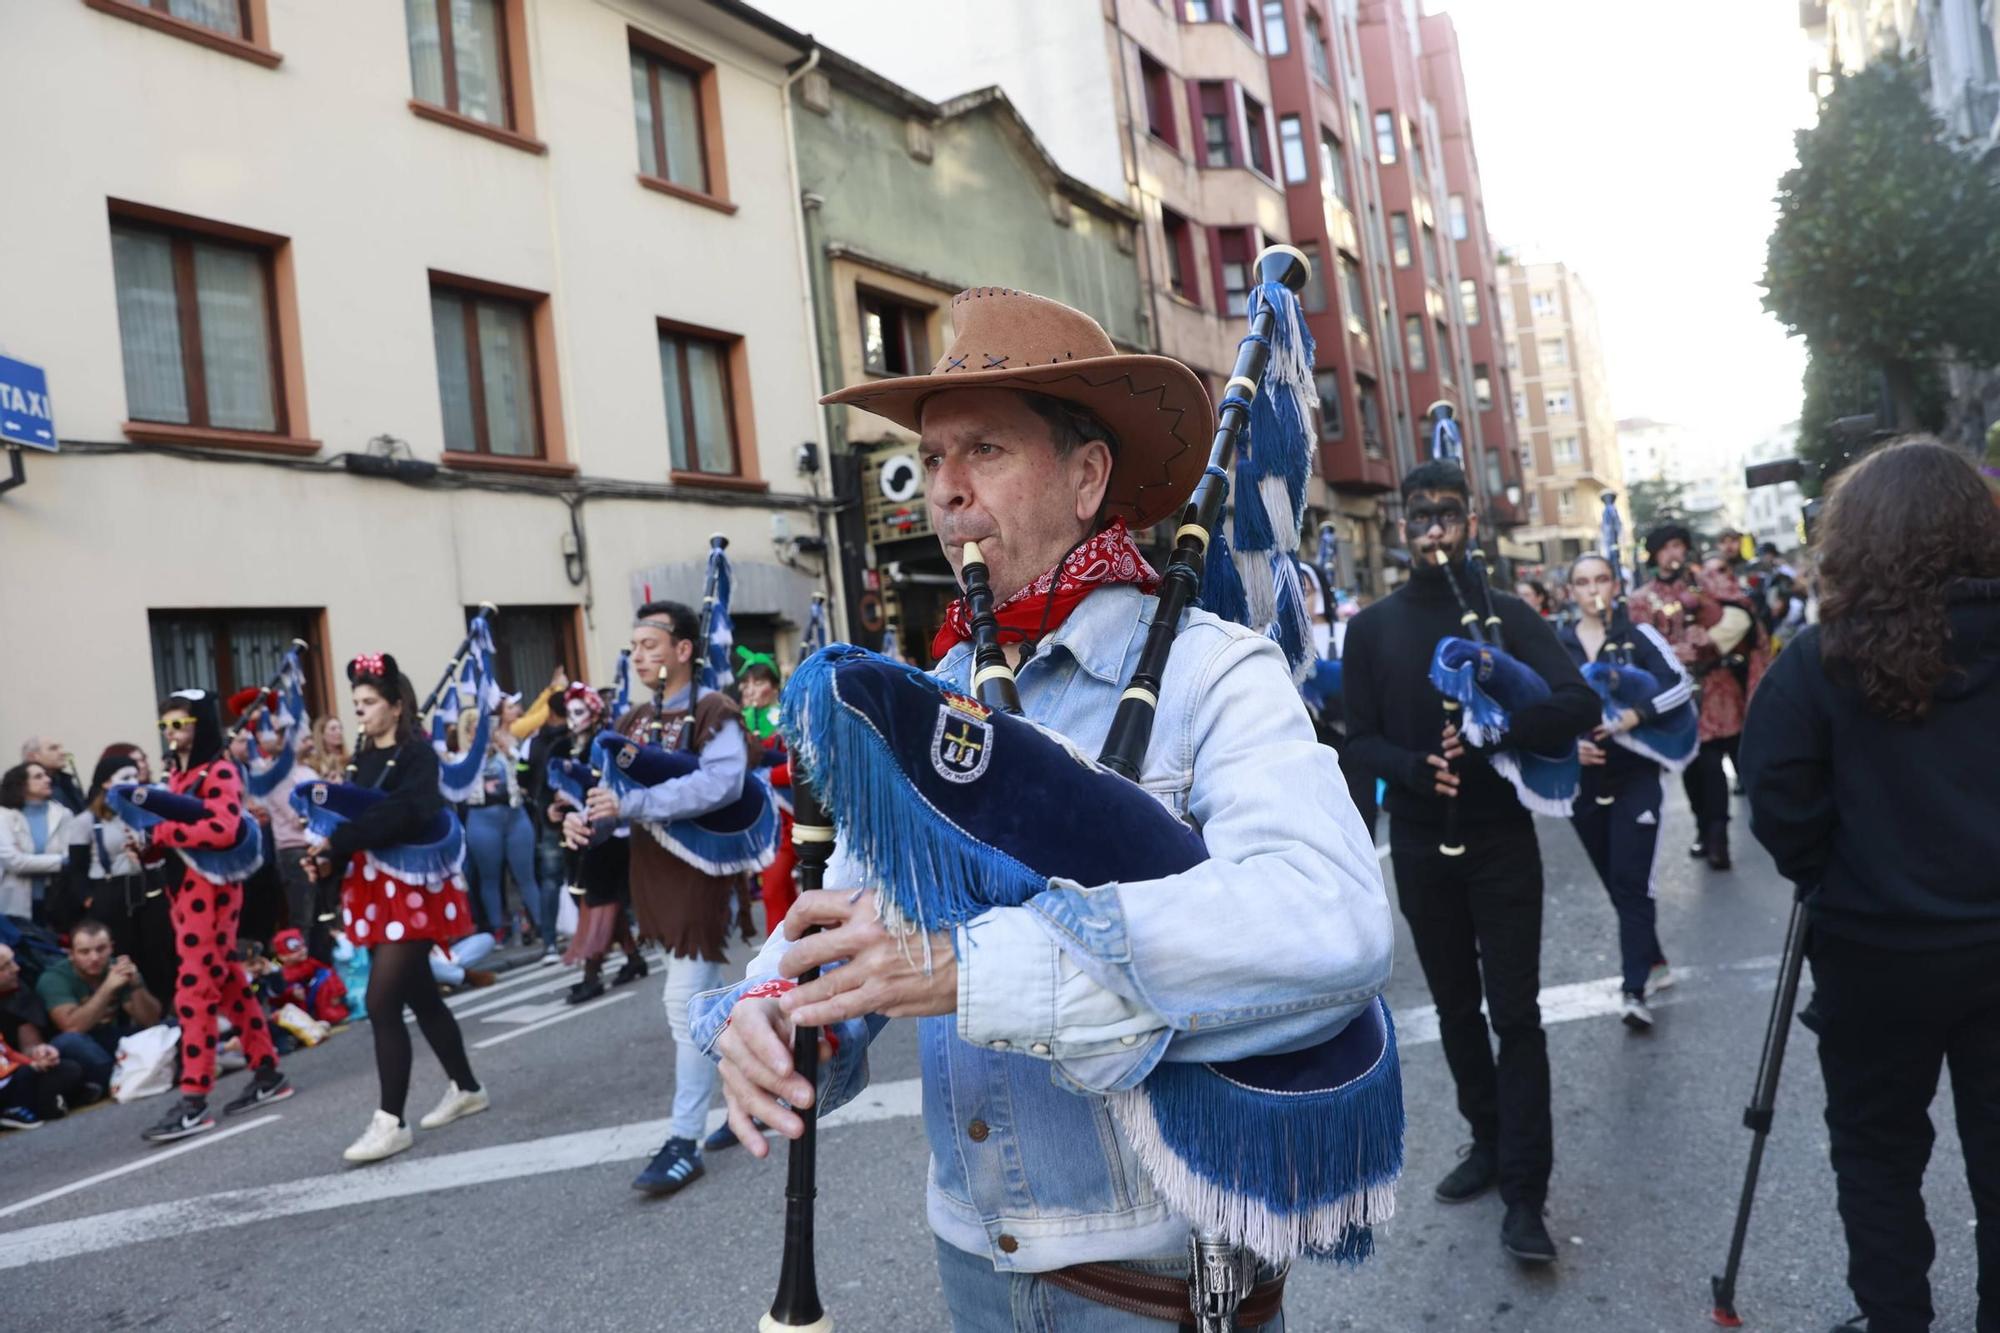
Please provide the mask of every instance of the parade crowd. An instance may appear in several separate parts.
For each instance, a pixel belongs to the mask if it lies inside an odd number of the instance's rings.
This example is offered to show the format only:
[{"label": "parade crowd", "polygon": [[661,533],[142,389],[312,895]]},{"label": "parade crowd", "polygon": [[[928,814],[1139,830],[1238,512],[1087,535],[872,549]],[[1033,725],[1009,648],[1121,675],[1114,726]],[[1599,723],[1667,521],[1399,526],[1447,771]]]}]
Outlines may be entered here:
[{"label": "parade crowd", "polygon": [[[1005,1328],[1024,1300],[1071,1312],[1051,1327],[1174,1327],[1187,1315],[1189,1219],[1216,1202],[1201,1155],[1277,1165],[1239,1291],[1241,1328],[1280,1322],[1286,1262],[1305,1253],[1364,1258],[1400,1157],[1401,1095],[1353,1072],[1397,1068],[1381,997],[1394,939],[1374,833],[1385,813],[1396,903],[1409,927],[1471,1143],[1431,1189],[1442,1204],[1500,1195],[1500,1246],[1526,1265],[1557,1260],[1546,1218],[1557,1153],[1540,993],[1545,815],[1566,815],[1608,894],[1620,950],[1620,1016],[1637,1041],[1656,1031],[1652,997],[1677,981],[1654,911],[1666,782],[1681,777],[1705,874],[1731,871],[1732,787],[1810,916],[1811,1005],[1851,1284],[1868,1333],[1928,1329],[1932,1246],[1920,1196],[1939,1072],[1948,1064],[1978,1223],[1982,1333],[2000,1327],[2000,765],[2000,506],[1967,460],[1925,439],[1880,447],[1838,479],[1803,572],[1728,532],[1705,544],[1682,522],[1657,523],[1630,578],[1615,541],[1513,595],[1488,585],[1466,474],[1442,453],[1401,480],[1408,579],[1373,605],[1344,604],[1325,569],[1315,643],[1324,685],[1302,704],[1276,636],[1193,609],[1172,662],[1139,677],[1147,599],[1172,592],[1130,535],[1171,515],[1204,473],[1161,422],[1207,413],[1206,393],[1177,362],[1119,353],[1081,313],[998,287],[966,293],[961,337],[1019,349],[1021,366],[944,395],[922,374],[833,394],[921,432],[931,518],[967,589],[934,640],[931,676],[853,649],[812,659],[818,690],[842,669],[867,682],[826,715],[894,697],[860,747],[814,779],[868,851],[868,874],[794,896],[789,759],[777,727],[778,664],[742,651],[729,690],[702,685],[717,638],[710,610],[650,599],[634,611],[628,660],[638,702],[558,675],[533,699],[489,698],[436,741],[394,656],[367,652],[346,664],[354,733],[336,715],[290,721],[265,695],[179,690],[160,703],[165,774],[137,744],[107,745],[84,779],[58,740],[30,737],[0,789],[0,1126],[28,1130],[110,1090],[123,1049],[164,1025],[179,1098],[144,1138],[157,1144],[208,1131],[215,1076],[240,1062],[250,1073],[225,1115],[293,1095],[281,1058],[358,1012],[370,1016],[381,1101],[345,1160],[372,1163],[412,1148],[410,1014],[448,1079],[425,1132],[491,1107],[441,989],[492,981],[476,964],[495,946],[524,943],[577,969],[575,1004],[648,975],[642,943],[662,947],[675,1080],[667,1140],[632,1186],[661,1197],[701,1178],[704,1153],[740,1143],[758,1158],[866,1085],[866,1045],[890,1018],[920,1020],[932,1167],[926,1190],[946,1299],[960,1328]],[[1144,800],[1066,747],[1095,752],[1131,695],[1159,717],[1160,737],[1128,757]],[[1030,856],[1005,842],[1036,821],[1076,874],[1031,872],[996,904],[972,899]],[[1181,860],[1121,878],[1088,858],[1153,823],[1121,855],[1199,841]],[[738,980],[724,966],[761,893],[769,939]],[[1068,739],[1040,773],[1010,768],[1035,743],[1013,707]],[[824,1029],[817,1084],[794,1067],[793,1026]],[[1112,373],[1071,402],[1040,391],[1096,362]],[[1396,1143],[1395,1160],[1341,1175],[1368,1139]],[[835,837],[801,791],[800,844]],[[1050,806],[1042,783],[1082,782],[1081,810]],[[1198,1133],[1268,1096],[1240,1136]],[[1286,1123],[1299,1090],[1345,1099]],[[729,1125],[704,1137],[719,1092]],[[1308,1146],[1286,1159],[1257,1134]]]}]

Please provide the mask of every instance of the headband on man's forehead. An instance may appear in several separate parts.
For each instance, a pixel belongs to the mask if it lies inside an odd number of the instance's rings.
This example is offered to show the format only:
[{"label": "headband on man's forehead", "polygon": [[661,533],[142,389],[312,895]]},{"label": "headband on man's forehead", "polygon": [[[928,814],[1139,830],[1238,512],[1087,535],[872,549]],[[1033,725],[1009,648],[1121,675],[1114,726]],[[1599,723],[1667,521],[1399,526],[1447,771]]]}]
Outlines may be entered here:
[{"label": "headband on man's forehead", "polygon": [[655,618],[641,618],[634,621],[633,628],[650,627],[659,629],[671,636],[678,636],[678,631],[676,627],[671,621]]}]

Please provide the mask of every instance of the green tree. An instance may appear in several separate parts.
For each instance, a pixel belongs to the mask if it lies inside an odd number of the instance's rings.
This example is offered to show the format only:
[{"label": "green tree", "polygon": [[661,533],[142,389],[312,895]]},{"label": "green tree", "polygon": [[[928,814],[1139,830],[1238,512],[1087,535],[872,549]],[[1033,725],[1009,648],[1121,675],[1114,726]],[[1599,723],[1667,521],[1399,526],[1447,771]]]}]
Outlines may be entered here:
[{"label": "green tree", "polygon": [[1941,421],[1940,361],[1952,358],[1986,365],[2000,360],[2000,184],[1946,140],[1944,129],[1923,98],[1921,68],[1890,58],[1856,73],[1840,75],[1821,105],[1818,125],[1797,135],[1798,164],[1779,181],[1778,220],[1768,245],[1764,306],[1793,334],[1805,337],[1813,364],[1807,378],[1802,449],[1826,464],[1840,461],[1824,426],[1837,417],[1888,406],[1884,427],[1901,431]]}]

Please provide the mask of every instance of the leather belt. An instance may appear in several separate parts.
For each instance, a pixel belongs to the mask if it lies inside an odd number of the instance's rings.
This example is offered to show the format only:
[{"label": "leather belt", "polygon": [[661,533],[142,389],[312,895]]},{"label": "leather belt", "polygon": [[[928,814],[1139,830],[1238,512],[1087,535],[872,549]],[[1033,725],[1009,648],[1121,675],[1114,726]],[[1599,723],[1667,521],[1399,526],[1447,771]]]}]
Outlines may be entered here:
[{"label": "leather belt", "polygon": [[[1041,1273],[1041,1279],[1081,1297],[1124,1312],[1188,1328],[1195,1327],[1187,1278],[1144,1273],[1112,1263],[1085,1263]],[[1285,1274],[1256,1284],[1247,1292],[1235,1315],[1236,1326],[1245,1329],[1258,1328],[1276,1319],[1282,1308]]]}]

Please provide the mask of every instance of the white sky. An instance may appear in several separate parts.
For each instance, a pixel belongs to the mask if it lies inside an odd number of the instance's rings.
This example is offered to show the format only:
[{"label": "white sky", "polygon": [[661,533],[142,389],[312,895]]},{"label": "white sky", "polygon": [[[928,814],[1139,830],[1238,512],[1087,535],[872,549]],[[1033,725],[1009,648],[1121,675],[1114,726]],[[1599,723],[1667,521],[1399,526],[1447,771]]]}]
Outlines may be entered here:
[{"label": "white sky", "polygon": [[1620,417],[1648,416],[1689,426],[1719,461],[1739,459],[1748,446],[1798,414],[1803,351],[1761,307],[1759,289],[1777,179],[1794,161],[1793,133],[1815,116],[1807,84],[1810,55],[1793,4],[1780,0],[1680,0],[1670,5],[1642,5],[1620,0],[1428,0],[1427,8],[1450,13],[1458,29],[1490,227],[1496,243],[1531,259],[1563,260],[1581,275],[1595,297],[1615,408]]}]

